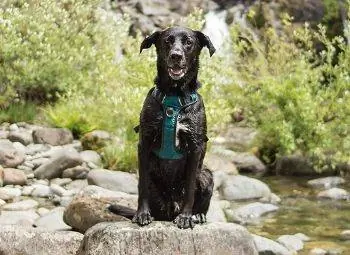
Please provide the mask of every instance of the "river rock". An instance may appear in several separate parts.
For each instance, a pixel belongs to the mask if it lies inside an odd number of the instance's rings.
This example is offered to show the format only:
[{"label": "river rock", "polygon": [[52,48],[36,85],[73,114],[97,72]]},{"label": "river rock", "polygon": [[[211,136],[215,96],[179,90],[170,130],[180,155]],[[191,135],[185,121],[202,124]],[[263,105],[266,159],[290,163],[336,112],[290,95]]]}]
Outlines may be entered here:
[{"label": "river rock", "polygon": [[295,237],[304,242],[307,242],[311,240],[312,239],[308,236],[302,233],[298,233],[293,235],[295,236]]},{"label": "river rock", "polygon": [[123,206],[130,207],[128,208],[136,209],[137,207],[137,200],[138,196],[118,191],[113,191],[97,186],[93,185],[89,185],[81,190],[78,195],[85,196],[90,196],[94,198],[101,199],[106,199],[110,201],[112,201]]},{"label": "river rock", "polygon": [[68,178],[55,178],[50,180],[50,185],[55,184],[61,186],[67,185],[68,184],[72,182],[72,179]]},{"label": "river rock", "polygon": [[14,123],[10,125],[9,128],[10,131],[18,131],[19,129],[18,125],[15,123]]},{"label": "river rock", "polygon": [[216,144],[226,145],[226,147],[228,147],[232,148],[237,151],[246,151],[250,149],[253,141],[256,136],[257,132],[255,129],[247,127],[241,127],[229,126],[226,131],[225,131],[218,137],[214,139],[213,143]]},{"label": "river rock", "polygon": [[138,181],[135,175],[128,173],[119,171],[115,171],[100,169],[96,170],[91,170],[87,177],[88,183],[91,185],[95,185],[111,190],[124,192],[132,194],[137,194],[138,190],[137,185],[138,185]]},{"label": "river rock", "polygon": [[225,179],[219,189],[221,196],[221,198],[229,201],[236,200],[256,199],[264,197],[270,197],[271,192],[268,186],[264,183],[259,180],[241,175],[235,176],[228,176],[226,180]]},{"label": "river rock", "polygon": [[204,161],[205,165],[213,172],[218,172],[216,171],[224,172],[231,175],[237,175],[238,173],[236,166],[229,160],[223,157],[211,153],[207,153],[205,158]]},{"label": "river rock", "polygon": [[13,198],[17,197],[21,196],[21,190],[18,188],[7,187],[4,187],[0,188],[0,199],[7,201],[5,200],[15,199]]},{"label": "river rock", "polygon": [[231,159],[232,161],[237,167],[240,172],[248,172],[257,173],[264,172],[266,171],[266,167],[254,154],[247,152],[243,152],[241,153],[236,153]]},{"label": "river rock", "polygon": [[154,222],[148,226],[140,227],[130,222],[118,222],[114,223],[99,223],[88,230],[85,234],[84,239],[79,251],[78,255],[117,254],[147,254],[151,255],[166,254],[215,254],[226,255],[230,254],[241,255],[258,255],[252,237],[246,229],[241,226],[231,223],[213,223],[197,226],[193,229],[184,230],[177,228],[172,222]]},{"label": "river rock", "polygon": [[213,199],[212,199],[206,216],[208,222],[227,222],[225,214],[222,208],[219,200]]},{"label": "river rock", "polygon": [[346,190],[338,188],[332,188],[327,190],[319,192],[317,195],[318,198],[323,198],[336,200],[347,199],[349,198],[349,192],[346,191]]},{"label": "river rock", "polygon": [[318,188],[326,188],[326,189],[338,186],[345,183],[345,179],[340,177],[334,176],[330,176],[332,177],[327,177],[315,179],[311,180],[307,182],[309,186],[315,187]]},{"label": "river rock", "polygon": [[48,213],[41,217],[35,220],[34,224],[32,224],[36,227],[39,227],[54,231],[63,230],[71,230],[72,228],[66,224],[63,220],[63,216],[65,208],[63,207],[56,207],[56,208],[52,210]]},{"label": "river rock", "polygon": [[350,230],[345,230],[341,232],[341,239],[344,240],[350,240]]},{"label": "river rock", "polygon": [[18,211],[5,211],[5,210],[1,212],[0,219],[0,226],[5,225],[26,225],[31,226],[34,222],[39,216],[34,210]]},{"label": "river rock", "polygon": [[294,251],[299,251],[303,249],[304,247],[304,245],[302,241],[297,237],[293,235],[281,235],[276,241],[283,245],[288,249]]},{"label": "river rock", "polygon": [[9,134],[9,131],[1,130],[0,131],[0,139],[7,139]]},{"label": "river rock", "polygon": [[312,255],[326,255],[327,253],[327,251],[323,249],[319,248],[313,248],[310,252],[309,254]]},{"label": "river rock", "polygon": [[53,193],[50,187],[46,185],[40,184],[36,184],[32,185],[34,188],[31,193],[31,196],[36,197],[49,197],[53,195]]},{"label": "river rock", "polygon": [[72,168],[69,168],[63,171],[62,176],[64,178],[79,179],[83,179],[87,178],[88,173],[90,170],[90,169],[84,166],[79,166],[81,165]]},{"label": "river rock", "polygon": [[262,254],[281,255],[294,255],[295,253],[291,251],[290,252],[287,248],[280,244],[272,240],[256,235],[253,234],[253,237],[256,248],[260,254],[264,255]]},{"label": "river rock", "polygon": [[46,144],[28,144],[30,145],[26,146],[26,154],[29,155],[35,155],[35,154],[47,151],[50,149],[50,146]]},{"label": "river rock", "polygon": [[19,165],[23,163],[25,158],[23,153],[15,148],[14,146],[9,140],[5,139],[0,139],[0,165],[5,168],[7,167],[10,168],[14,168]]},{"label": "river rock", "polygon": [[79,153],[74,149],[70,149],[68,150],[61,150],[53,157],[51,161],[44,164],[37,168],[34,172],[36,178],[41,179],[50,179],[54,178],[61,177],[64,170],[68,168],[74,167],[81,164],[82,160]]},{"label": "river rock", "polygon": [[64,188],[57,184],[51,184],[50,187],[52,192],[57,195],[61,197],[66,195],[68,191]]},{"label": "river rock", "polygon": [[101,158],[99,154],[95,151],[91,150],[84,150],[86,151],[81,151],[80,154],[83,161],[88,163],[92,163],[97,166],[101,166]]},{"label": "river rock", "polygon": [[66,231],[61,232],[57,231],[54,232],[39,228],[26,227],[20,226],[0,226],[0,248],[1,254],[12,255],[19,255],[17,254],[26,255],[75,255],[83,238],[82,234],[76,232]]},{"label": "river rock", "polygon": [[258,218],[266,214],[277,211],[280,207],[270,204],[266,204],[258,202],[254,202],[240,207],[236,209],[232,210],[228,210],[226,211],[230,221],[231,221],[244,224],[256,221]]},{"label": "river rock", "polygon": [[30,210],[35,208],[40,204],[36,201],[31,199],[28,199],[17,202],[5,204],[2,208],[2,210],[11,211],[23,211]]},{"label": "river rock", "polygon": [[27,182],[27,177],[25,173],[23,171],[11,168],[5,168],[3,171],[3,181],[5,185],[25,185]]},{"label": "river rock", "polygon": [[69,144],[73,142],[73,136],[70,130],[63,128],[39,128],[41,129],[34,130],[33,133],[33,137],[34,143],[45,144],[49,144],[54,146],[61,145]]},{"label": "river rock", "polygon": [[63,215],[64,222],[71,226],[74,229],[82,233],[84,233],[86,230],[100,222],[113,221],[125,221],[129,219],[120,216],[115,214],[111,212],[107,209],[111,202],[105,199],[99,199],[89,196],[76,196],[72,201],[67,207],[64,212],[64,217]]},{"label": "river rock", "polygon": [[310,160],[305,157],[296,154],[296,155],[287,156],[283,156],[277,159],[276,161],[276,165],[275,170],[277,174],[290,175],[312,175],[316,173],[315,169],[314,169]]},{"label": "river rock", "polygon": [[13,142],[19,142],[24,145],[28,145],[33,142],[32,132],[30,131],[22,130],[18,130],[20,131],[11,131],[9,134],[8,139]]},{"label": "river rock", "polygon": [[51,211],[48,209],[43,207],[39,207],[41,208],[38,208],[36,212],[41,216],[43,216],[49,213]]}]

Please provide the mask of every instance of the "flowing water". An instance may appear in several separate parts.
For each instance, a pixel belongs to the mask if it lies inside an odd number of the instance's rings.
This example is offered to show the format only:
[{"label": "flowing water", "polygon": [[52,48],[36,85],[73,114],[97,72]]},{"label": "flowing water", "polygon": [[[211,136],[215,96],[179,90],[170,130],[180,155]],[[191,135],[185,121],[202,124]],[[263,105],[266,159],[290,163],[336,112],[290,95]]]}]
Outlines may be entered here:
[{"label": "flowing water", "polygon": [[[306,183],[310,179],[304,178],[284,177],[280,176],[264,177],[262,180],[269,185],[272,191],[281,197],[280,209],[275,214],[269,215],[261,224],[248,227],[250,231],[256,234],[270,238],[275,239],[281,235],[301,233],[305,234],[311,238],[311,241],[305,243],[304,249],[297,254],[307,255],[312,248],[319,248],[337,250],[343,250],[342,254],[350,254],[350,241],[342,241],[339,234],[344,230],[350,230],[350,201],[341,201],[319,200],[315,197],[320,190],[308,187]],[[347,180],[347,184],[340,187],[350,191],[350,180]]]}]

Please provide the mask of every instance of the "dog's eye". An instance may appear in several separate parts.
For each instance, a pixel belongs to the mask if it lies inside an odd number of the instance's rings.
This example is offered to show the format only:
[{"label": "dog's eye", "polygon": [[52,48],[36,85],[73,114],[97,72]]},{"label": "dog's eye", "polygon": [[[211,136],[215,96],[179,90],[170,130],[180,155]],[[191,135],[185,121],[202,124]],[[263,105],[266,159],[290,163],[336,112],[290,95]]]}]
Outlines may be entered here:
[{"label": "dog's eye", "polygon": [[189,46],[191,46],[193,42],[191,40],[187,39],[186,41],[186,45]]},{"label": "dog's eye", "polygon": [[170,37],[165,38],[165,43],[167,44],[169,44],[173,43],[174,39],[172,36],[168,36]]}]

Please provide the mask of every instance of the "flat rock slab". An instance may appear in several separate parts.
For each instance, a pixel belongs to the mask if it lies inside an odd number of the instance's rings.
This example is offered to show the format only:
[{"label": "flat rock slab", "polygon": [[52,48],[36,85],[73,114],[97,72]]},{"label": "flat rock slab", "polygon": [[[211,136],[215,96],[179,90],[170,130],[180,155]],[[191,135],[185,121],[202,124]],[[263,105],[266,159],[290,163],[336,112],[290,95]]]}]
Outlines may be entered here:
[{"label": "flat rock slab", "polygon": [[59,231],[53,232],[29,227],[11,226],[0,226],[0,254],[13,255],[21,254],[22,255],[75,255],[83,238],[82,234],[76,232],[64,231]]},{"label": "flat rock slab", "polygon": [[85,234],[84,239],[78,253],[79,255],[116,254],[146,254],[150,255],[169,254],[199,254],[203,255],[208,254],[233,255],[257,255],[257,253],[252,236],[244,227],[231,223],[212,223],[186,230],[178,229],[172,222],[155,222],[148,226],[140,227],[129,222],[120,222],[116,223],[100,223],[89,229]]},{"label": "flat rock slab", "polygon": [[38,129],[33,132],[33,137],[34,143],[39,144],[49,144],[54,146],[61,145],[69,144],[73,142],[73,136],[71,132],[67,129],[63,128],[41,128],[43,129]]},{"label": "flat rock slab", "polygon": [[345,179],[341,177],[333,176],[329,177],[314,179],[307,182],[308,185],[317,188],[331,188],[345,183]]}]

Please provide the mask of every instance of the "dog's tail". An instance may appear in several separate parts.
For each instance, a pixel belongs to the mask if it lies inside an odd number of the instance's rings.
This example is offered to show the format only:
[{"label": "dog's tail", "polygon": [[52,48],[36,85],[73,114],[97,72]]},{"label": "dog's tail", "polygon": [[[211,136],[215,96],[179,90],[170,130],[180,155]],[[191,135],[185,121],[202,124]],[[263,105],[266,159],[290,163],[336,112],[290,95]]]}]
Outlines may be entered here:
[{"label": "dog's tail", "polygon": [[120,215],[131,220],[132,220],[133,216],[136,214],[136,210],[133,209],[128,207],[116,204],[111,204],[108,208],[109,211],[115,214]]}]

